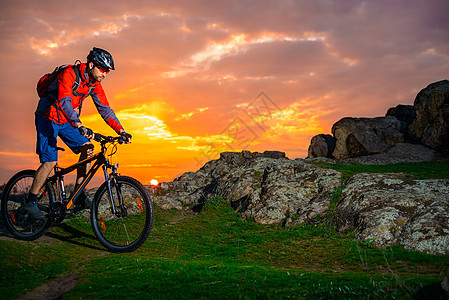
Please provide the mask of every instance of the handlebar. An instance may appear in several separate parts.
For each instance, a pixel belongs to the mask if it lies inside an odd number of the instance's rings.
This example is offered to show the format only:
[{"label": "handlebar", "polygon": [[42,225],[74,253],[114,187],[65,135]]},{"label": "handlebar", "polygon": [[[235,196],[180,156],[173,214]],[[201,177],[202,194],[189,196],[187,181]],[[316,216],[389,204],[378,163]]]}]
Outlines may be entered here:
[{"label": "handlebar", "polygon": [[93,138],[94,140],[103,144],[108,143],[112,143],[116,141],[120,144],[124,143],[125,141],[122,136],[113,137],[111,136],[106,136],[99,133],[94,133],[94,137]]}]

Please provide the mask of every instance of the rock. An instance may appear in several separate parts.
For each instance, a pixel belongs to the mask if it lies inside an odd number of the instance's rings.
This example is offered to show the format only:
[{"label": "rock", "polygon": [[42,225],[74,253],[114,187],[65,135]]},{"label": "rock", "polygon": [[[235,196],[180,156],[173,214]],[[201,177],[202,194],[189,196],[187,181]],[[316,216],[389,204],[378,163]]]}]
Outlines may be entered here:
[{"label": "rock", "polygon": [[200,173],[188,172],[170,182],[162,182],[156,191],[154,191],[152,196],[154,201],[157,202],[162,209],[182,209],[183,205],[191,206],[203,202],[206,196],[203,190],[206,190],[206,187],[209,187],[213,180],[213,178],[207,177]]},{"label": "rock", "polygon": [[267,160],[260,160],[250,169],[245,171],[250,173],[263,171],[263,176],[248,186],[245,175],[234,184],[236,188],[234,195],[230,195],[230,200],[237,199],[243,194],[248,204],[245,210],[241,211],[244,219],[252,218],[258,223],[265,224],[280,223],[286,220],[286,225],[297,224],[314,217],[325,212],[330,204],[330,195],[334,189],[341,185],[342,181],[342,174],[336,171],[327,169],[322,169],[312,165],[307,164],[300,160],[290,161],[283,161],[275,163]]},{"label": "rock", "polygon": [[311,139],[311,143],[308,149],[308,158],[323,157],[328,158],[332,158],[332,154],[335,148],[335,139],[332,135],[324,134],[320,134],[315,136]]},{"label": "rock", "polygon": [[[449,154],[449,80],[443,80],[431,84],[419,92],[413,105],[398,105],[389,109],[385,117],[369,118],[344,118],[335,123],[332,128],[333,136],[321,134],[312,138],[308,151],[308,158],[324,157],[338,160],[373,155],[388,152],[392,146],[402,143],[406,140],[413,143],[420,143],[429,148],[445,155]],[[335,147],[331,156],[329,152],[334,146],[335,141]]]},{"label": "rock", "polygon": [[409,132],[425,145],[435,150],[442,152],[449,152],[449,80],[444,80],[429,85],[424,89],[419,92],[414,102],[414,108],[415,118],[409,127]]},{"label": "rock", "polygon": [[428,162],[436,161],[444,159],[442,155],[431,149],[419,144],[400,143],[383,153],[372,155],[358,157],[345,159],[339,161],[339,163],[346,164],[360,164],[367,165],[374,164],[381,165],[390,164],[405,163]]},{"label": "rock", "polygon": [[292,160],[286,158],[284,153],[272,151],[261,153],[245,151],[241,152],[228,152],[220,154],[220,159],[208,162],[196,173],[186,173],[172,182],[161,185],[160,190],[152,196],[155,203],[161,203],[166,208],[177,208],[200,209],[212,195],[220,195],[245,219],[253,218],[257,223],[265,224],[280,223],[284,222],[288,225],[297,224],[326,211],[330,204],[330,195],[334,189],[342,184],[342,174],[334,170],[322,169],[314,165],[308,164],[302,159]]},{"label": "rock", "polygon": [[384,152],[393,146],[403,141],[403,135],[400,131],[401,127],[401,123],[396,117],[388,116],[387,117],[367,118],[343,118],[333,125],[332,132],[336,140],[336,145],[333,153],[333,157],[339,160],[347,158],[375,154]]},{"label": "rock", "polygon": [[395,107],[393,107],[387,110],[386,116],[391,116],[395,117],[399,120],[401,124],[401,128],[400,130],[403,134],[408,135],[408,127],[413,121],[415,116],[414,109],[412,105],[398,105]]},{"label": "rock", "polygon": [[401,243],[406,249],[433,254],[449,254],[449,201],[449,184],[447,180],[413,180],[409,178],[404,178],[397,174],[356,174],[349,179],[341,193],[342,198],[336,210],[343,215],[352,216],[352,221],[355,228],[357,239],[372,241],[376,247],[384,247]]},{"label": "rock", "polygon": [[321,157],[317,157],[313,158],[308,157],[304,159],[305,162],[310,163],[323,163],[336,164],[337,162],[337,160],[330,158]]}]

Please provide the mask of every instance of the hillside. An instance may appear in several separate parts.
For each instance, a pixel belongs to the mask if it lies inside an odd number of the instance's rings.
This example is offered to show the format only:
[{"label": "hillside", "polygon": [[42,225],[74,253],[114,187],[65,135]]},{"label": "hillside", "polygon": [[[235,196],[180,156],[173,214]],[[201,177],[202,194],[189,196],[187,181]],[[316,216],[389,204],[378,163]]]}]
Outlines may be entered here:
[{"label": "hillside", "polygon": [[244,221],[226,203],[216,198],[203,207],[201,213],[179,210],[162,210],[156,206],[156,217],[154,227],[149,239],[142,247],[133,253],[117,255],[106,252],[95,239],[89,225],[80,215],[52,229],[43,238],[33,242],[23,242],[12,239],[2,230],[0,240],[0,290],[3,299],[15,299],[20,295],[35,297],[70,299],[124,298],[188,299],[211,298],[218,299],[303,298],[388,299],[409,298],[416,294],[428,296],[436,291],[448,268],[448,256],[438,256],[408,251],[396,246],[378,250],[371,243],[356,241],[353,231],[337,233],[333,224],[327,217],[316,223],[289,227],[274,225],[262,225],[250,220]]}]

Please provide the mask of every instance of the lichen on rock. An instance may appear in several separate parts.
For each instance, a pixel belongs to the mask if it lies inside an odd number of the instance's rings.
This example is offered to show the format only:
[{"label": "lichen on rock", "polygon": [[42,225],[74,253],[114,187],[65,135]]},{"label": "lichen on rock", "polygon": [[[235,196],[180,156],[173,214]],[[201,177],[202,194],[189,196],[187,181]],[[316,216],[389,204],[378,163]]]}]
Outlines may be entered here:
[{"label": "lichen on rock", "polygon": [[351,212],[353,224],[356,230],[356,236],[363,240],[371,240],[376,246],[383,247],[401,243],[406,249],[435,254],[449,254],[449,195],[449,183],[445,180],[412,180],[405,178],[401,179],[392,174],[357,174],[350,178],[342,192],[342,199],[337,209],[346,213]]}]

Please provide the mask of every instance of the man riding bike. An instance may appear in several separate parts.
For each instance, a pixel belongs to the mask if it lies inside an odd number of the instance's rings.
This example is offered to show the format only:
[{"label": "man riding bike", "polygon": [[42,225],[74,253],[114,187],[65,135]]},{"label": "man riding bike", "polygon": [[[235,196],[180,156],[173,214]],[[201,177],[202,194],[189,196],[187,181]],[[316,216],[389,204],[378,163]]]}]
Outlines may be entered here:
[{"label": "man riding bike", "polygon": [[[102,86],[101,82],[111,70],[115,70],[113,58],[110,53],[105,50],[94,47],[87,56],[87,62],[76,65],[63,69],[49,86],[47,92],[40,99],[35,114],[35,122],[37,134],[36,152],[39,156],[41,164],[37,170],[30,191],[22,207],[32,217],[36,219],[44,219],[45,217],[38,207],[37,202],[37,195],[56,164],[58,159],[57,146],[57,136],[76,154],[80,154],[79,162],[93,155],[93,145],[90,141],[93,136],[92,130],[83,126],[75,109],[81,107],[84,100],[87,96],[91,97],[99,113],[106,123],[121,136],[126,143],[130,143],[132,136],[126,133],[109,104]],[[80,167],[77,171],[75,190],[76,192],[90,167],[89,163],[86,167]],[[78,209],[89,208],[90,200],[84,195],[75,205]]]}]

